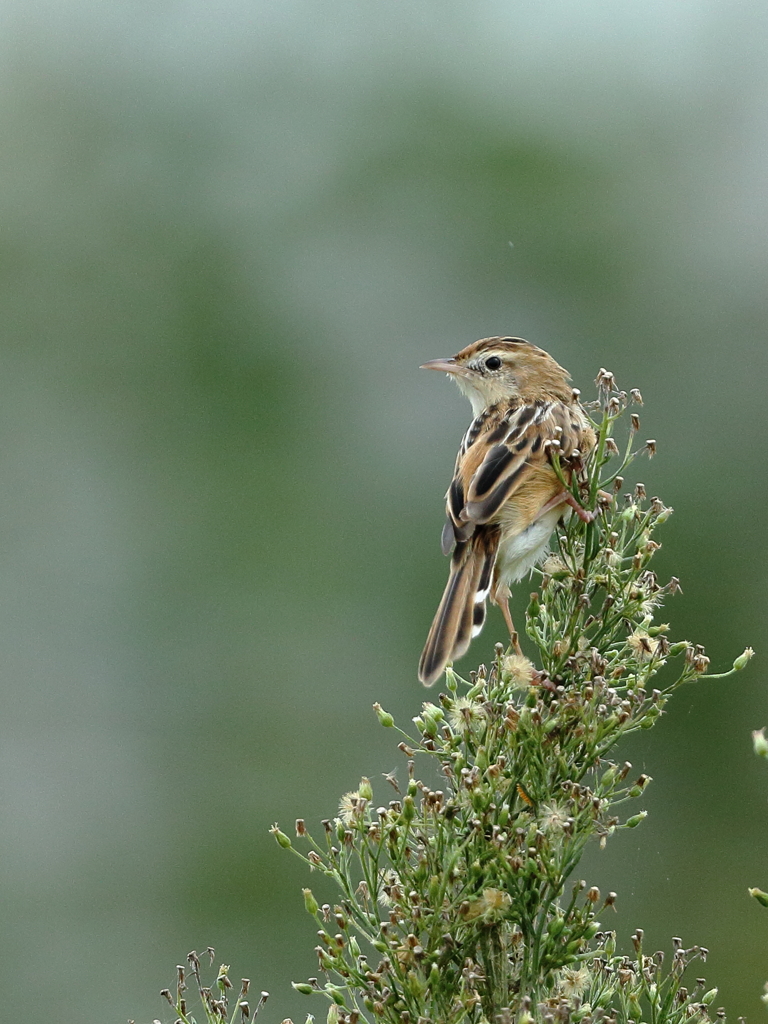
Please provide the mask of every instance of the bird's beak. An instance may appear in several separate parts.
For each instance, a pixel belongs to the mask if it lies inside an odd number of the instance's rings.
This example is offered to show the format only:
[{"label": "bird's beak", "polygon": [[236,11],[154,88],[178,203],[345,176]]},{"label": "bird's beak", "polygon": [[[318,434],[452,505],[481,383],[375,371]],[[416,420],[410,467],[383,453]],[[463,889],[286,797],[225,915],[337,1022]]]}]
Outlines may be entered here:
[{"label": "bird's beak", "polygon": [[421,365],[419,368],[441,371],[457,376],[468,376],[470,371],[466,368],[456,362],[455,358],[444,358],[431,360]]}]

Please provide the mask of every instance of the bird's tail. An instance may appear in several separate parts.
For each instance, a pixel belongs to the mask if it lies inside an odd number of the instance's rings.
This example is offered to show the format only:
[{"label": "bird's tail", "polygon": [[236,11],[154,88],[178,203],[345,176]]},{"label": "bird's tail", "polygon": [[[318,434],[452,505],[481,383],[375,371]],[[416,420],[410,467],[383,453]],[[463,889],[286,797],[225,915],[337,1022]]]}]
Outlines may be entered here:
[{"label": "bird's tail", "polygon": [[467,541],[458,543],[453,553],[449,578],[419,662],[419,678],[427,686],[431,685],[440,677],[448,662],[460,658],[468,649],[471,639],[479,634],[485,621],[486,608],[499,541],[498,527],[477,529]]}]

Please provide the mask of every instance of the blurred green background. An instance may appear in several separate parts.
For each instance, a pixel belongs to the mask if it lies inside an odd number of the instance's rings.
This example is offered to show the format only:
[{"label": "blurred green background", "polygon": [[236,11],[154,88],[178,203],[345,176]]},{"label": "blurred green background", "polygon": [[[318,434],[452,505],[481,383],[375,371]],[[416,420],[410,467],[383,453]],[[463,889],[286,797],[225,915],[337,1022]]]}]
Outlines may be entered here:
[{"label": "blurred green background", "polygon": [[[704,643],[718,669],[752,643],[760,655],[744,675],[681,692],[656,731],[633,739],[621,753],[657,779],[647,794],[648,822],[589,855],[583,877],[619,894],[617,926],[625,946],[638,925],[655,949],[677,935],[712,949],[706,972],[732,1017],[764,1014],[758,998],[768,974],[768,914],[745,894],[748,884],[768,888],[768,771],[751,753],[750,730],[766,724],[766,483],[768,8],[757,2],[536,3],[487,0],[204,2],[46,1],[0,4],[0,213],[0,627],[4,649],[0,733],[0,901],[4,1005],[72,1024],[172,1019],[158,996],[189,949],[213,945],[234,974],[271,991],[265,1023],[325,1010],[288,987],[315,971],[314,932],[299,891],[309,876],[267,836],[268,825],[333,815],[339,795],[370,774],[382,801],[390,798],[380,775],[402,759],[370,710],[375,699],[406,723],[425,697],[414,668],[448,570],[439,548],[443,497],[470,407],[447,382],[416,367],[492,333],[517,333],[552,351],[587,396],[600,365],[646,396],[641,434],[659,439],[659,456],[639,476],[674,509],[657,568],[681,577],[685,591],[667,609],[675,635]],[[485,659],[504,629],[497,613],[463,666]]]}]

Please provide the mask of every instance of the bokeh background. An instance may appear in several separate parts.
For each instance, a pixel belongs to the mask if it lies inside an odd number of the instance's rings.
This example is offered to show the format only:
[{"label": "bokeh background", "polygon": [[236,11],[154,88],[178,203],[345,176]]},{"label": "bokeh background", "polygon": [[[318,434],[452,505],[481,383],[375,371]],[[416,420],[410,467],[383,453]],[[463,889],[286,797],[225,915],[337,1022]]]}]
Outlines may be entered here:
[{"label": "bokeh background", "polygon": [[[600,365],[645,394],[642,434],[659,439],[659,455],[639,477],[677,511],[664,533],[658,571],[681,576],[685,593],[668,608],[675,635],[702,642],[721,669],[750,642],[759,652],[746,674],[679,693],[659,727],[621,752],[653,777],[646,824],[588,855],[583,877],[619,894],[617,926],[624,942],[642,925],[649,946],[669,948],[672,934],[711,948],[706,973],[731,1015],[759,1018],[768,965],[768,914],[746,896],[747,885],[768,886],[768,771],[751,753],[750,730],[767,723],[766,508],[768,189],[768,7],[758,2],[416,0],[409,4],[338,0],[129,2],[125,0],[0,2],[0,632],[3,650],[0,728],[0,956],[4,1002],[41,1019],[85,1024],[172,1019],[158,996],[189,949],[214,945],[221,960],[271,993],[265,1023],[325,1010],[288,987],[315,971],[314,930],[300,899],[305,871],[266,834],[271,822],[328,817],[363,774],[379,779],[401,759],[370,710],[376,699],[406,723],[424,698],[414,667],[447,571],[439,550],[443,494],[470,408],[453,387],[416,366],[491,333],[517,333],[552,351],[587,396]],[[496,613],[464,666],[486,658],[503,627]]]}]

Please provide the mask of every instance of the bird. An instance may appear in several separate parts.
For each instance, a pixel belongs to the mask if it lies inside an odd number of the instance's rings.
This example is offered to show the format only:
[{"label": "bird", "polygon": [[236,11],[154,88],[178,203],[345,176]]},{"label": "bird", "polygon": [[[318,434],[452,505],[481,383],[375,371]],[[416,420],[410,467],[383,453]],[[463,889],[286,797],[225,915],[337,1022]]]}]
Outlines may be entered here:
[{"label": "bird", "polygon": [[587,523],[596,513],[584,508],[559,479],[552,464],[553,448],[559,454],[562,476],[568,483],[578,464],[595,445],[596,437],[568,373],[548,352],[518,337],[489,337],[470,344],[453,357],[427,361],[420,368],[446,372],[470,400],[474,417],[461,442],[446,497],[446,518],[441,541],[443,553],[451,556],[450,575],[420,658],[418,676],[427,687],[435,683],[449,664],[462,656],[484,625],[488,598],[501,609],[516,653],[522,653],[509,608],[510,584],[522,579],[547,552],[550,537],[569,505]]}]

